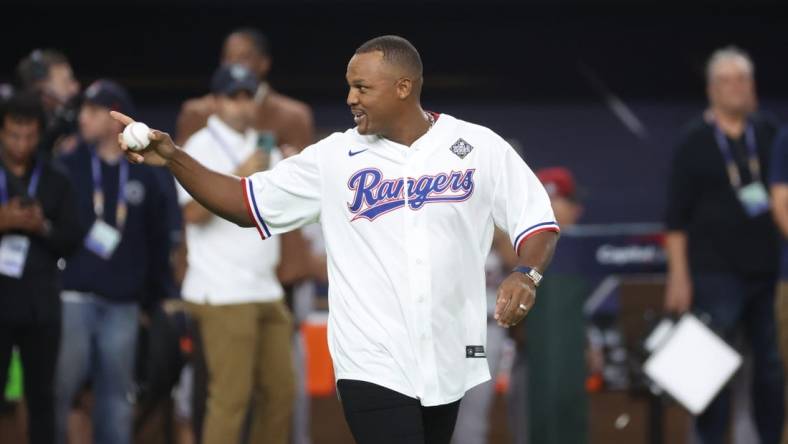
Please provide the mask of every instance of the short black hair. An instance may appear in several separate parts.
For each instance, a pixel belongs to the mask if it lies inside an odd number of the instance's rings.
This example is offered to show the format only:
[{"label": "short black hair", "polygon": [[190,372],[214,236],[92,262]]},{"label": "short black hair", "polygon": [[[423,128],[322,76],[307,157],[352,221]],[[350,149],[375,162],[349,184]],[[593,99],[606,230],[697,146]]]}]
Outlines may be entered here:
[{"label": "short black hair", "polygon": [[35,88],[39,82],[48,78],[52,65],[69,64],[69,61],[65,54],[55,49],[34,49],[28,56],[21,60],[17,66],[17,75],[21,88],[26,89]]},{"label": "short black hair", "polygon": [[0,128],[4,126],[7,119],[23,122],[29,122],[34,121],[39,124],[39,131],[43,131],[45,120],[43,107],[39,96],[33,92],[29,91],[20,91],[12,95],[8,100],[4,102],[0,111]]},{"label": "short black hair", "polygon": [[237,34],[245,37],[249,39],[259,54],[265,56],[270,57],[271,53],[269,38],[257,28],[249,27],[242,27],[236,29],[229,34],[228,37]]},{"label": "short black hair", "polygon": [[384,61],[400,66],[404,68],[417,77],[421,78],[423,74],[423,67],[420,55],[417,49],[406,39],[402,37],[394,35],[384,35],[369,40],[356,49],[355,54],[363,54],[378,51],[382,52]]}]

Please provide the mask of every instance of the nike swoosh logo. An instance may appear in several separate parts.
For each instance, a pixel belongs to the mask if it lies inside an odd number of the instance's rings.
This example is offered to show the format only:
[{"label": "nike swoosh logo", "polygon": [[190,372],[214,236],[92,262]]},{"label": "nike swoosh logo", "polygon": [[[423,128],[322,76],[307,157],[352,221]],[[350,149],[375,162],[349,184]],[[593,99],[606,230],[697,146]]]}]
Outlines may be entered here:
[{"label": "nike swoosh logo", "polygon": [[364,149],[357,151],[354,152],[351,150],[348,151],[348,155],[351,157],[361,153],[368,150],[368,148],[366,149]]}]

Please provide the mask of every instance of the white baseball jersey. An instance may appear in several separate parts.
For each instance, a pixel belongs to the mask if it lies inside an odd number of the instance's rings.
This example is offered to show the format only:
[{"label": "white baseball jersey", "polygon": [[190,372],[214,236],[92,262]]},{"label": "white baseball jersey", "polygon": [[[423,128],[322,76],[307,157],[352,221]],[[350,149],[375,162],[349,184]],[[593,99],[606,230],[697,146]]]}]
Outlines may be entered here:
[{"label": "white baseball jersey", "polygon": [[377,136],[362,136],[354,129],[327,137],[269,170],[242,179],[248,209],[263,239],[320,220],[328,256],[329,296],[328,342],[337,379],[353,379],[373,383],[419,399],[423,406],[443,405],[460,399],[465,391],[490,378],[484,351],[487,321],[484,263],[491,246],[494,223],[509,233],[514,249],[531,235],[544,230],[558,231],[548,196],[536,176],[509,144],[489,129],[442,114],[430,130],[408,147]]}]

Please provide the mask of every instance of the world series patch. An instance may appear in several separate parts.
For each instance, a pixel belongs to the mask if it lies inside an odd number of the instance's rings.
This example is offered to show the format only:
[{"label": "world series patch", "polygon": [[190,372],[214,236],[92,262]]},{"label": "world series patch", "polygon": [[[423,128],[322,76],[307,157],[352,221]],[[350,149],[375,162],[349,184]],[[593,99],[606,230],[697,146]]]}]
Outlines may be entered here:
[{"label": "world series patch", "polygon": [[460,158],[463,159],[475,148],[471,145],[461,138],[460,137],[450,148],[451,151]]}]

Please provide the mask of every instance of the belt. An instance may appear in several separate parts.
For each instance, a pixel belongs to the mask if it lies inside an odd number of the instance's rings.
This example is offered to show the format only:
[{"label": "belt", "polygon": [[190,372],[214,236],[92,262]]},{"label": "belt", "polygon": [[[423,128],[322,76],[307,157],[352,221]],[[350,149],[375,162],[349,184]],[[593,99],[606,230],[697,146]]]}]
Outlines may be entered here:
[{"label": "belt", "polygon": [[61,292],[61,300],[64,302],[75,303],[79,303],[92,302],[98,300],[99,296],[95,294],[87,292],[82,292],[70,290],[65,290]]}]

